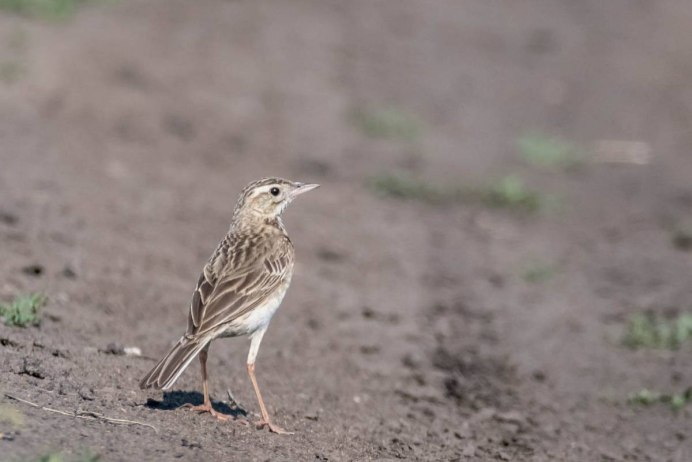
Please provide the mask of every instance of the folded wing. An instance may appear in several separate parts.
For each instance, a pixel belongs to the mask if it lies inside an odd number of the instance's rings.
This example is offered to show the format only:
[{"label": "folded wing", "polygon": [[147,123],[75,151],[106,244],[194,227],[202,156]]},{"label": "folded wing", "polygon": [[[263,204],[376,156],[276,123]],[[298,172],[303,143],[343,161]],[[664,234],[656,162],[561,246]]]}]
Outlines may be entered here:
[{"label": "folded wing", "polygon": [[[293,249],[290,241],[286,240],[263,251],[246,252],[246,258],[239,258],[219,250],[205,267],[200,277],[191,301],[189,321],[186,336],[192,338],[204,336],[228,324],[259,306],[276,291],[290,274],[293,260],[292,255]],[[230,248],[240,248],[236,245]]]}]

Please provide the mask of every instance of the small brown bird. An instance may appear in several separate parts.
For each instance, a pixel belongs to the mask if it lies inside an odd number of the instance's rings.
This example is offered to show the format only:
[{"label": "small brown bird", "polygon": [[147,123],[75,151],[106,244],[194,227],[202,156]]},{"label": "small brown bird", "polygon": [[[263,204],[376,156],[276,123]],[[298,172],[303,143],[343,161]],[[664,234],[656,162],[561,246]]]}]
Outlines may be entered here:
[{"label": "small brown bird", "polygon": [[219,420],[226,421],[231,417],[213,409],[208,392],[206,361],[210,342],[216,338],[249,335],[251,342],[247,362],[247,369],[259,402],[262,417],[256,428],[268,427],[274,433],[288,433],[271,421],[262,398],[255,375],[255,362],[260,344],[272,317],[278,308],[290,284],[294,263],[294,249],[281,220],[281,214],[294,198],[319,186],[315,184],[305,184],[278,178],[265,178],[250,184],[242,192],[234,210],[229,232],[219,244],[202,271],[191,301],[186,332],[169,352],[140,382],[140,388],[169,389],[194,358],[200,356],[204,401],[202,405],[194,406],[194,410],[210,413]]}]

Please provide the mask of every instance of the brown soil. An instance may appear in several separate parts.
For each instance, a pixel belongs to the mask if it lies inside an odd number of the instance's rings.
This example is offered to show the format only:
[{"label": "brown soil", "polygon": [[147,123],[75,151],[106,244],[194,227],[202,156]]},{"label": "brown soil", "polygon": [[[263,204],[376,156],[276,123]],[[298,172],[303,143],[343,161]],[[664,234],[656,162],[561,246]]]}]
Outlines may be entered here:
[{"label": "brown soil", "polygon": [[[5,392],[53,409],[86,411],[153,424],[156,429],[74,419],[3,398],[0,403],[24,414],[22,426],[0,420],[0,460],[35,460],[39,455],[61,450],[67,460],[88,449],[107,460],[331,460],[692,461],[691,414],[661,405],[639,408],[626,404],[627,395],[643,388],[681,393],[692,380],[689,346],[675,352],[624,349],[616,340],[629,313],[646,310],[668,313],[691,308],[690,255],[671,245],[671,231],[692,213],[692,6],[688,0],[630,1],[326,1],[130,0],[84,7],[72,20],[57,23],[0,14],[0,60],[21,71],[0,81],[0,300],[33,290],[50,296],[40,328],[0,328],[0,386]],[[299,257],[293,284],[263,343],[256,371],[275,420],[297,434],[286,438],[175,408],[181,403],[201,401],[197,364],[184,373],[172,393],[140,391],[136,383],[184,329],[186,305],[200,268],[226,230],[237,193],[247,182],[270,174],[321,183],[324,187],[294,203],[284,216]],[[480,183],[517,171],[534,186],[562,197],[563,212],[529,216],[466,202],[437,205],[378,197],[366,184],[373,175],[399,170],[443,185]],[[514,140],[531,129],[562,136],[587,150],[602,138],[642,141],[651,146],[652,162],[647,166],[589,164],[576,171],[540,171],[518,161]],[[247,339],[216,341],[210,353],[211,391],[218,407],[227,408],[227,388],[251,416],[258,410],[245,369]],[[363,108],[391,106],[419,117],[424,131],[417,141],[372,139],[353,126],[352,113]],[[549,261],[559,268],[554,278],[536,284],[521,279],[521,269],[531,261]],[[142,348],[142,358],[105,353],[112,342]]]}]

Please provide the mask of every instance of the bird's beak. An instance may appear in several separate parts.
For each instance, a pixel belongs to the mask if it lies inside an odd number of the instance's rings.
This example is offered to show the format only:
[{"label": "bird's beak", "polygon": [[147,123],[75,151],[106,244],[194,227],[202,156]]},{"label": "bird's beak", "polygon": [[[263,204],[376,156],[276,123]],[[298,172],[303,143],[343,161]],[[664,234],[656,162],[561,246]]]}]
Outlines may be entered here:
[{"label": "bird's beak", "polygon": [[317,184],[306,184],[298,183],[298,187],[291,192],[291,196],[294,197],[299,195],[317,188],[321,185]]}]

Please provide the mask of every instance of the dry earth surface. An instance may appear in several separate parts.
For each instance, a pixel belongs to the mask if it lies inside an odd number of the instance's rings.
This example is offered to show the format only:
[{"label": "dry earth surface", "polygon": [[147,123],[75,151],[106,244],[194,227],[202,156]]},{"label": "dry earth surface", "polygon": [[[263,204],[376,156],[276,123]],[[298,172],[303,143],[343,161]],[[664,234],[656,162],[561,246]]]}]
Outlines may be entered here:
[{"label": "dry earth surface", "polygon": [[[263,460],[692,461],[691,415],[662,404],[637,408],[626,397],[642,388],[681,393],[692,381],[689,345],[676,351],[624,348],[618,340],[631,313],[648,310],[670,315],[692,308],[691,255],[671,244],[671,231],[686,223],[692,209],[692,5],[688,0],[336,1],[125,0],[88,4],[67,20],[53,21],[0,13],[0,180],[0,301],[37,290],[49,296],[40,327],[0,327],[0,387],[3,392],[56,410],[89,412],[151,424],[125,426],[74,418],[35,408],[2,395],[0,408],[24,421],[0,420],[0,460],[29,462],[58,451],[67,462],[88,451],[106,461],[161,460]],[[263,343],[256,368],[274,419],[296,435],[279,436],[175,408],[201,399],[197,364],[187,370],[171,393],[139,391],[137,381],[184,331],[186,306],[200,269],[225,231],[238,192],[247,182],[272,174],[324,185],[295,203],[284,215],[299,258],[293,284]],[[436,185],[480,185],[514,172],[535,189],[560,197],[560,209],[531,214],[466,200],[438,203],[382,197],[369,186],[373,177],[399,171]],[[604,139],[643,141],[652,154],[649,165],[586,163],[576,170],[539,169],[518,159],[516,139],[535,130],[564,138],[590,153]],[[228,407],[228,388],[251,416],[258,410],[245,369],[247,339],[216,341],[210,353],[211,389],[217,407]],[[383,109],[416,117],[402,133],[377,133],[362,114]],[[142,348],[142,358],[107,353],[112,343]]]}]

